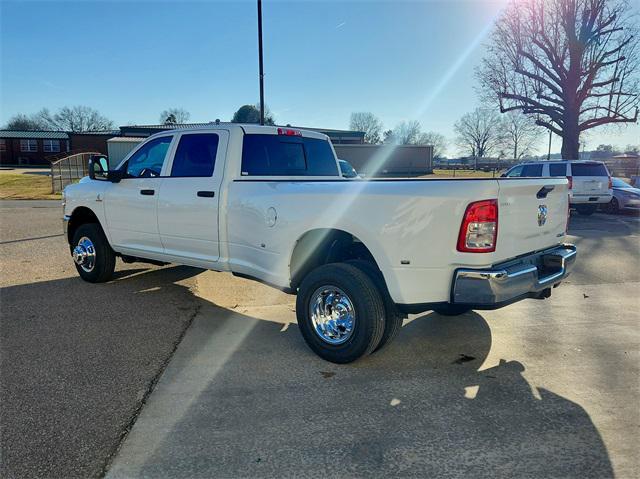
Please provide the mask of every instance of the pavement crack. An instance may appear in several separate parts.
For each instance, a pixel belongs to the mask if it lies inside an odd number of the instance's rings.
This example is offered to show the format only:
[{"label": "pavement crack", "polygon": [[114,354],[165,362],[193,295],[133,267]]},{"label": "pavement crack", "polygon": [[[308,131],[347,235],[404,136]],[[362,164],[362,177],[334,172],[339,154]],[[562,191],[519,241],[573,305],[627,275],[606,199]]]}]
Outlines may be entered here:
[{"label": "pavement crack", "polygon": [[183,330],[173,345],[170,352],[161,364],[156,373],[149,382],[144,392],[135,407],[133,413],[122,430],[116,443],[107,456],[100,471],[100,477],[105,477],[111,466],[114,459],[117,455],[125,441],[129,433],[133,427],[160,379],[171,361],[176,351],[194,320],[201,310],[201,303],[197,303],[187,321]]}]

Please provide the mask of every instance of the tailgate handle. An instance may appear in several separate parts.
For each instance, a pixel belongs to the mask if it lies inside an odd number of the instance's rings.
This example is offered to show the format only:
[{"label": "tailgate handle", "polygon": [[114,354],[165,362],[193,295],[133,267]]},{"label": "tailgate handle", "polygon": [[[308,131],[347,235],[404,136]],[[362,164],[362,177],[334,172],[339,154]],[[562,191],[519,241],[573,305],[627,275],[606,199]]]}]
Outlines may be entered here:
[{"label": "tailgate handle", "polygon": [[536,196],[538,199],[542,199],[547,197],[548,193],[554,190],[555,186],[551,185],[545,185],[547,186],[543,186],[537,193]]}]

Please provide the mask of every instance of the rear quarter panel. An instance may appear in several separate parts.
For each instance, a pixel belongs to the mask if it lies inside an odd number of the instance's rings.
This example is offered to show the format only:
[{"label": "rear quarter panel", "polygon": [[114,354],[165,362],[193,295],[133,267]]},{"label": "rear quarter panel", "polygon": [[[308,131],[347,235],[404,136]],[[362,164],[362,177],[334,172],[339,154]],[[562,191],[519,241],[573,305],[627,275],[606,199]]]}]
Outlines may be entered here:
[{"label": "rear quarter panel", "polygon": [[[493,256],[457,253],[456,242],[462,217],[470,201],[498,198],[498,182],[493,179],[448,180],[314,181],[259,181],[238,179],[229,184],[227,207],[227,243],[223,249],[227,251],[231,270],[252,275],[283,288],[290,285],[289,263],[296,243],[303,234],[313,229],[330,228],[346,231],[361,240],[372,253],[384,275],[392,297],[398,303],[447,301],[454,265],[491,264]],[[269,226],[275,212],[277,219],[275,225]]]}]

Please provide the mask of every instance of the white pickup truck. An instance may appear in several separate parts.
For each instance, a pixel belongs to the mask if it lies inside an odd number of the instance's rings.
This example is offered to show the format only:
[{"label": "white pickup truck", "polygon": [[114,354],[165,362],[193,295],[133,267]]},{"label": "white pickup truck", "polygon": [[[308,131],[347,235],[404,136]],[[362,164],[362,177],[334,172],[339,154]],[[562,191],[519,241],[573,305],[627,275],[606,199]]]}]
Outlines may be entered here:
[{"label": "white pickup truck", "polygon": [[124,261],[176,263],[251,277],[297,296],[297,322],[305,341],[321,358],[338,363],[352,362],[392,341],[407,314],[433,310],[443,314],[460,314],[471,309],[494,309],[525,298],[543,299],[571,272],[577,248],[564,242],[568,218],[567,178],[377,179],[343,178],[335,154],[328,137],[312,131],[252,125],[223,124],[194,129],[177,129],[155,134],[144,141],[111,171],[105,156],[91,159],[89,177],[64,189],[64,224],[72,256],[81,278],[94,283],[110,280],[118,256]]}]

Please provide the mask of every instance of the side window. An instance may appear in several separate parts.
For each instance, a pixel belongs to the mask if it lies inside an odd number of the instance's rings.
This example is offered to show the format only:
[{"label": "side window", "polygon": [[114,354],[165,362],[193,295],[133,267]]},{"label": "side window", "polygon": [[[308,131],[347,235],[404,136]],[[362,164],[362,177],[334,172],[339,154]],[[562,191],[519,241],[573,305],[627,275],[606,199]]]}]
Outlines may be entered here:
[{"label": "side window", "polygon": [[214,170],[219,138],[217,134],[208,133],[206,134],[186,134],[181,137],[176,151],[172,166],[171,173],[171,177],[208,177],[212,176]]},{"label": "side window", "polygon": [[248,134],[244,136],[241,175],[246,176],[339,176],[336,160],[330,145],[328,141],[314,138],[294,137],[275,135]]},{"label": "side window", "polygon": [[555,163],[557,164],[549,164],[549,168],[550,176],[553,177],[563,177],[567,176],[566,172],[567,168],[567,164],[561,164]]},{"label": "side window", "polygon": [[519,176],[524,177],[541,177],[542,175],[543,165],[541,164],[529,164],[523,166],[522,174]]},{"label": "side window", "polygon": [[524,166],[516,166],[509,171],[506,176],[509,177],[520,177],[522,173],[523,167]]},{"label": "side window", "polygon": [[167,151],[172,140],[173,136],[163,136],[147,143],[143,146],[128,160],[126,168],[127,177],[150,177],[159,176],[166,156]]}]

